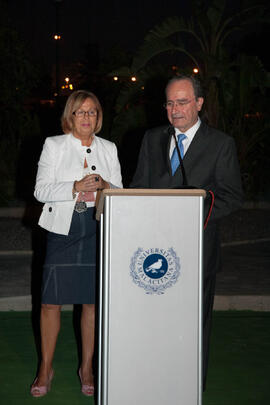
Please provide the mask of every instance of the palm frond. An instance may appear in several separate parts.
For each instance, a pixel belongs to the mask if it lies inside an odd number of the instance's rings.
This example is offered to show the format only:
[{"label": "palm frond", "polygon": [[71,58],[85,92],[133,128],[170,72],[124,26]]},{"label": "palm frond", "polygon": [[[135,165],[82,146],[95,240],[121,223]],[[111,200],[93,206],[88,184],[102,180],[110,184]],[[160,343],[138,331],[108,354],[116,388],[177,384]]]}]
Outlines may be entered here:
[{"label": "palm frond", "polygon": [[139,105],[129,109],[122,110],[119,114],[115,116],[113,123],[112,131],[111,136],[112,141],[119,145],[120,145],[125,134],[146,125],[146,117],[144,109],[142,106]]},{"label": "palm frond", "polygon": [[114,70],[109,73],[108,74],[109,77],[112,77],[116,75],[119,76],[128,77],[132,75],[133,73],[130,67],[128,66],[123,66]]},{"label": "palm frond", "polygon": [[[220,27],[219,31],[217,32],[216,39],[216,43],[220,42],[220,45],[223,45],[224,41],[229,35],[236,30],[240,30],[243,26],[249,25],[255,22],[258,23],[259,19],[265,20],[262,14],[266,7],[263,6],[258,5],[256,6],[249,7],[227,18]],[[269,24],[269,18],[267,21]],[[233,25],[230,27],[231,23]],[[237,21],[235,21],[238,20],[238,24]]]},{"label": "palm frond", "polygon": [[[148,35],[143,44],[139,49],[133,60],[131,70],[137,72],[141,69],[146,66],[149,61],[156,56],[163,53],[170,51],[175,52],[182,52],[188,56],[198,67],[199,64],[195,57],[189,52],[185,48],[184,42],[180,40],[179,35],[175,43],[169,37],[169,36],[176,33],[186,33],[191,35],[199,44],[203,51],[205,50],[205,45],[199,35],[194,30],[189,27],[185,26],[181,26],[175,22],[179,22],[178,23],[182,20],[175,18],[169,19],[164,22],[164,27],[169,28],[168,22],[172,20],[176,24],[170,29],[159,29],[159,27],[150,34]],[[159,32],[160,36],[158,34]]]},{"label": "palm frond", "polygon": [[180,31],[178,30],[184,27],[187,27],[187,23],[185,21],[183,17],[173,16],[175,17],[169,17],[165,19],[162,23],[157,25],[145,36],[144,41],[148,42],[152,42],[154,38],[166,38]]},{"label": "palm frond", "polygon": [[168,51],[172,51],[176,49],[175,45],[173,44],[168,40],[164,38],[156,38],[149,42],[145,42],[134,57],[131,69],[137,72],[141,69],[155,56]]},{"label": "palm frond", "polygon": [[117,98],[117,100],[115,106],[115,110],[117,114],[118,114],[130,104],[132,104],[134,99],[136,98],[141,90],[141,85],[140,81],[135,82],[137,83],[125,83],[122,88]]}]

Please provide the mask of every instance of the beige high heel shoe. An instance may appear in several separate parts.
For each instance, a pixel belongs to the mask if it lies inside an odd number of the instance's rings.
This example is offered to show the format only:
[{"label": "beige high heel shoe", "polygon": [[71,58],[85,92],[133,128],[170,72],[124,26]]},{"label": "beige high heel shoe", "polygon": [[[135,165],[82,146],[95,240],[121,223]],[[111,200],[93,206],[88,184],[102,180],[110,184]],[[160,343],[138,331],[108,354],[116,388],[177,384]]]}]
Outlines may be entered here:
[{"label": "beige high heel shoe", "polygon": [[49,375],[49,378],[47,384],[43,386],[39,386],[35,385],[37,381],[37,379],[36,377],[31,387],[30,392],[33,397],[40,397],[44,396],[50,391],[51,387],[51,383],[54,376],[54,370],[52,369]]},{"label": "beige high heel shoe", "polygon": [[84,395],[89,396],[93,396],[94,394],[94,385],[84,384],[83,385],[81,373],[81,369],[79,369],[78,373],[80,378],[81,386],[81,391]]}]

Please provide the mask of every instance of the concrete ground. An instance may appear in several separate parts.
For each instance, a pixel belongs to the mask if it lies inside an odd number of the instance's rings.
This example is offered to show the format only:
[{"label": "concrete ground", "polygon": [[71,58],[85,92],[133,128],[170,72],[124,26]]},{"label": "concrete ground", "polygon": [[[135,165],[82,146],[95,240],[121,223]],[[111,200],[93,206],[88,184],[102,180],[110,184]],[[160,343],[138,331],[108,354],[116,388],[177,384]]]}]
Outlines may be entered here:
[{"label": "concrete ground", "polygon": [[[222,258],[223,268],[217,277],[216,293],[214,308],[218,310],[229,310],[227,309],[270,311],[270,210],[249,208],[241,210],[222,220],[221,225]],[[11,209],[0,209],[0,311],[14,310],[23,311],[32,309],[32,303],[38,299],[37,289],[40,284],[41,277],[44,234],[41,229],[37,227],[38,209],[34,207],[26,212],[23,208]],[[72,306],[65,306],[64,309],[70,309]],[[35,285],[35,291],[30,287]]]}]

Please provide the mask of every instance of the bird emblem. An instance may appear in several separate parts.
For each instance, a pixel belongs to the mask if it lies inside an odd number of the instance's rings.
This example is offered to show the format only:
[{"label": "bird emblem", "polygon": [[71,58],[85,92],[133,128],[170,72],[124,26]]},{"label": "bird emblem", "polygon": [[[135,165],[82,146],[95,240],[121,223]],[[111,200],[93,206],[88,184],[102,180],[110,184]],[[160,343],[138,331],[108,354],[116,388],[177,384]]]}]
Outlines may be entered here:
[{"label": "bird emblem", "polygon": [[146,272],[157,273],[158,273],[158,269],[159,271],[164,273],[164,269],[163,271],[161,268],[163,264],[163,260],[162,259],[158,259],[157,261],[153,263],[145,269]]}]

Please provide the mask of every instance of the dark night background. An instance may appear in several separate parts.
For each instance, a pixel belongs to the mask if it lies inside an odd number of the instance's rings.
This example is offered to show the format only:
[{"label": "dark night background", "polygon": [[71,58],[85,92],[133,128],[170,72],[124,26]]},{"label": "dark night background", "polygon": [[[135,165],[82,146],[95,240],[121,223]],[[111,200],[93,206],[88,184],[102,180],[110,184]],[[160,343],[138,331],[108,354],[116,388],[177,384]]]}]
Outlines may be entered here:
[{"label": "dark night background", "polygon": [[[19,33],[22,40],[26,43],[33,62],[37,63],[50,73],[55,62],[55,43],[53,36],[57,30],[61,35],[61,64],[64,75],[69,73],[67,66],[85,57],[86,48],[90,45],[95,45],[100,55],[104,56],[112,46],[117,44],[129,53],[135,51],[142,41],[147,32],[157,24],[163,21],[166,17],[175,15],[187,17],[191,12],[191,2],[187,0],[136,0],[136,2],[128,2],[124,0],[105,0],[101,1],[83,0],[10,0],[6,2],[11,26],[15,27]],[[269,34],[269,28],[263,27],[258,27],[241,46],[251,53],[256,53],[266,63],[268,58],[265,46],[265,36]],[[228,10],[238,10],[244,2],[237,0],[228,0]],[[260,4],[267,3],[261,0]]]},{"label": "dark night background", "polygon": [[[119,151],[125,186],[127,186],[135,169],[139,147],[145,129],[166,122],[166,114],[162,108],[164,85],[174,72],[167,70],[175,65],[181,69],[184,65],[187,72],[192,72],[193,66],[181,55],[167,53],[154,59],[150,67],[152,76],[143,82],[144,94],[131,95],[121,112],[121,98],[130,78],[124,77],[117,83],[113,82],[111,72],[125,66],[130,66],[149,31],[169,17],[182,17],[186,20],[193,16],[194,2],[187,0],[139,0],[132,2],[121,0],[103,1],[81,0],[0,0],[2,25],[7,29],[7,40],[2,40],[2,45],[1,74],[2,84],[5,90],[0,101],[1,111],[0,146],[1,156],[5,157],[1,164],[1,177],[7,180],[6,192],[1,196],[0,205],[14,205],[31,198],[36,174],[36,166],[45,137],[61,133],[60,118],[64,103],[71,90],[61,88],[65,83],[65,77],[69,77],[74,89],[85,88],[95,92],[99,98],[104,110],[104,122],[101,135],[116,142]],[[247,198],[269,198],[269,182],[260,179],[262,173],[269,169],[269,160],[266,156],[269,149],[269,136],[262,139],[258,137],[260,164],[255,156],[256,150],[251,150],[252,160],[245,150],[245,138],[236,139],[243,170],[243,178],[247,180]],[[265,72],[269,71],[269,63],[266,43],[269,36],[269,24],[255,22],[240,34],[237,30],[227,42],[226,47],[232,61],[237,59],[239,53],[244,53],[248,58],[257,57]],[[255,91],[245,93],[246,97],[252,100],[243,113],[260,117],[260,127],[257,132],[261,132],[261,117],[265,120],[266,102],[264,85],[258,84]],[[255,1],[227,0],[225,14],[229,16],[250,5],[258,5]],[[226,110],[228,117],[226,126],[221,128],[231,133],[230,114],[230,104],[227,104]],[[194,1],[206,8],[216,0]],[[250,122],[243,124],[243,133],[247,125],[253,132],[252,126],[257,126],[252,117]],[[20,85],[13,90],[9,90],[13,85],[12,74],[16,83],[20,80]],[[9,41],[9,31],[16,32],[17,38]],[[5,160],[18,162],[10,168]],[[233,83],[232,88],[238,79],[225,75]],[[192,53],[194,44],[187,41],[188,48]],[[56,42],[53,37],[57,32],[62,38]],[[263,130],[269,132],[269,123],[263,126]],[[17,50],[22,46],[24,50],[17,56]],[[16,58],[11,54],[15,46]],[[263,0],[259,3],[267,5],[267,1]],[[12,119],[17,113],[17,120]],[[265,81],[265,89],[269,88]],[[264,92],[263,98],[259,92]]]},{"label": "dark night background", "polygon": [[[113,46],[117,44],[128,52],[133,51],[139,46],[148,30],[168,16],[175,15],[188,15],[190,9],[188,0],[173,0],[169,1],[161,0],[152,1],[138,0],[131,2],[123,0],[100,1],[86,0],[9,0],[7,4],[11,22],[19,32],[22,38],[28,45],[33,61],[40,64],[49,71],[55,62],[55,44],[53,38],[58,25],[58,32],[62,34],[61,47],[61,63],[64,75],[69,72],[64,69],[68,65],[85,57],[85,51],[89,44],[95,45],[102,57]],[[58,23],[56,19],[56,10],[58,6]]]},{"label": "dark night background", "polygon": [[[167,122],[166,113],[163,107],[165,82],[174,75],[183,73],[192,74],[194,63],[182,52],[168,51],[160,52],[145,63],[146,36],[151,37],[151,31],[169,31],[175,21],[167,17],[182,17],[183,28],[193,18],[195,32],[202,38],[199,26],[203,27],[207,45],[216,39],[211,30],[219,18],[218,7],[225,2],[225,10],[221,17],[223,21],[250,6],[255,6],[254,12],[232,20],[232,32],[221,45],[217,40],[218,53],[214,54],[201,50],[195,40],[181,30],[167,35],[168,42],[174,45],[183,42],[185,47],[203,66],[198,75],[206,92],[204,118],[212,125],[232,135],[236,142],[246,200],[244,208],[221,220],[221,239],[223,246],[224,275],[217,282],[217,295],[228,299],[230,309],[237,309],[237,298],[239,293],[240,309],[248,296],[258,311],[268,307],[269,283],[269,211],[259,208],[269,208],[270,194],[269,54],[269,0],[117,0],[0,0],[0,178],[1,182],[0,209],[7,212],[23,211],[23,218],[1,217],[0,228],[2,259],[1,285],[5,302],[8,296],[29,294],[30,286],[32,308],[31,317],[37,351],[40,355],[39,322],[42,272],[46,250],[46,232],[37,225],[42,207],[33,196],[38,161],[45,138],[62,133],[60,119],[65,102],[71,91],[65,87],[65,77],[69,77],[74,89],[86,89],[94,92],[100,100],[104,111],[104,121],[100,136],[114,141],[117,145],[121,164],[124,186],[128,186],[135,169],[141,141],[146,129]],[[209,397],[211,404],[230,398],[227,403],[246,403],[264,401],[268,396],[269,362],[266,354],[269,344],[268,329],[269,315],[234,312],[215,318],[214,352]],[[34,354],[29,357],[29,316],[25,315],[20,321],[17,314],[10,311],[12,316],[4,314],[3,321],[10,327],[2,328],[3,346],[10,350],[3,352],[3,387],[8,393],[2,402],[10,402],[11,394],[15,394],[18,403],[28,403],[22,394],[29,390]],[[72,317],[76,339],[79,340],[79,313],[76,307]],[[59,378],[66,387],[68,381],[64,372]],[[66,340],[60,358],[66,360]],[[162,38],[158,37],[156,45],[162,47]],[[130,77],[136,73],[137,81],[132,83]],[[72,403],[72,392],[68,389],[69,402]],[[62,35],[59,41],[54,40],[54,34]],[[56,395],[66,398],[58,388]],[[155,44],[150,41],[150,54]],[[13,380],[20,372],[20,380]],[[119,81],[112,80],[117,73]],[[18,336],[24,339],[18,344]],[[12,340],[11,332],[16,338]]]}]

